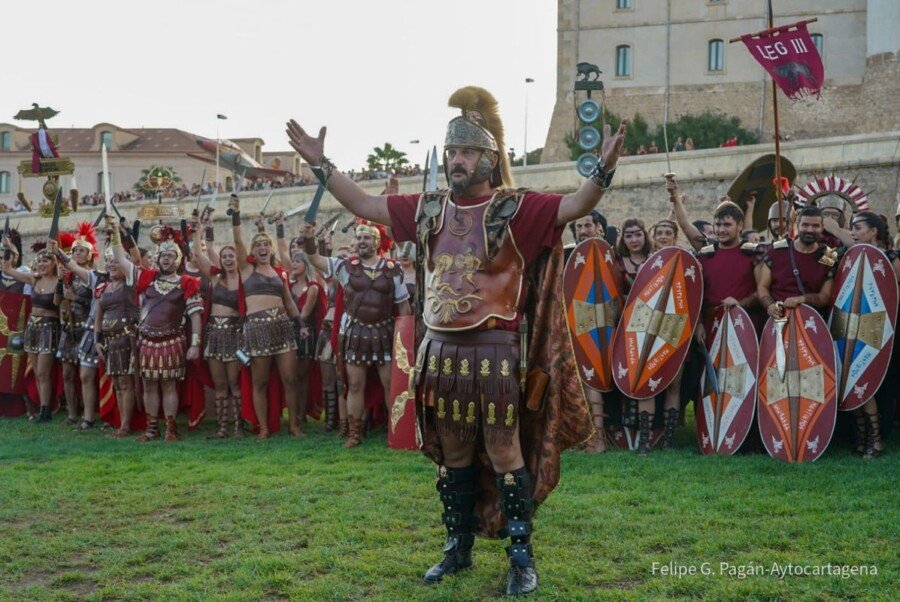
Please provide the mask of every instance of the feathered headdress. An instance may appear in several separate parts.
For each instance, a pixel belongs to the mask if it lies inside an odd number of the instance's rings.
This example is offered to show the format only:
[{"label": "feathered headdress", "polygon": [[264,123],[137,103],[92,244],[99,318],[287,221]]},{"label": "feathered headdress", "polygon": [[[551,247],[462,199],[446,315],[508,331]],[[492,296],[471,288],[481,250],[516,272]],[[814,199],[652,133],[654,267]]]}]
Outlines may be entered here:
[{"label": "feathered headdress", "polygon": [[175,253],[178,265],[180,266],[185,255],[185,242],[181,232],[167,225],[154,227],[151,231],[150,236],[153,241],[157,243],[157,248],[156,253],[157,257],[162,253],[167,252],[171,252]]},{"label": "feathered headdress", "polygon": [[387,228],[381,224],[376,223],[362,218],[357,218],[356,233],[366,233],[373,237],[376,245],[377,253],[382,256],[389,252],[394,245],[394,242],[387,232]]},{"label": "feathered headdress", "polygon": [[46,249],[47,245],[46,241],[37,241],[32,244],[31,247],[32,250],[38,257],[42,255],[49,255],[49,251]]},{"label": "feathered headdress", "polygon": [[504,127],[498,111],[499,105],[491,93],[480,87],[468,86],[459,89],[451,95],[447,105],[461,109],[462,115],[449,122],[444,146],[459,146],[491,151],[498,155],[498,163],[491,174],[490,181],[492,187],[504,186],[510,188],[514,186],[504,140]]}]

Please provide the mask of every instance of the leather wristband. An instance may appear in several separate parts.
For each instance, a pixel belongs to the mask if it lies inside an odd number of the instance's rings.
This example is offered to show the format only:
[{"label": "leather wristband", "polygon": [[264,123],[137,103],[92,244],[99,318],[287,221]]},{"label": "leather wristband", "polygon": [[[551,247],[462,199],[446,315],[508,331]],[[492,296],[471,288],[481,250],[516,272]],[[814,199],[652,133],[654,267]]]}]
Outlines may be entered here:
[{"label": "leather wristband", "polygon": [[60,296],[64,295],[64,283],[61,279],[57,281],[56,288],[56,294]]},{"label": "leather wristband", "polygon": [[609,188],[616,170],[615,168],[607,172],[604,168],[605,167],[602,162],[598,161],[594,168],[588,177],[596,186],[602,190],[605,190]]},{"label": "leather wristband", "polygon": [[122,245],[127,252],[134,248],[135,242],[131,235],[126,231],[122,237]]},{"label": "leather wristband", "polygon": [[208,242],[213,242],[214,240],[214,229],[211,227],[207,227],[204,231],[205,240]]},{"label": "leather wristband", "polygon": [[315,238],[304,238],[303,249],[304,247],[304,252],[308,255],[313,255],[317,254],[318,246]]},{"label": "leather wristband", "polygon": [[190,346],[193,347],[199,347],[201,338],[199,334],[197,333],[192,333],[190,342]]},{"label": "leather wristband", "polygon": [[70,260],[70,257],[64,253],[61,249],[57,248],[56,252],[56,256],[59,262],[64,266],[68,264]]},{"label": "leather wristband", "polygon": [[240,211],[238,210],[234,210],[231,215],[232,221],[232,225],[233,227],[237,227],[241,225],[241,220]]},{"label": "leather wristband", "polygon": [[285,233],[284,224],[277,224],[276,227],[276,238],[279,239],[284,239],[285,237]]}]

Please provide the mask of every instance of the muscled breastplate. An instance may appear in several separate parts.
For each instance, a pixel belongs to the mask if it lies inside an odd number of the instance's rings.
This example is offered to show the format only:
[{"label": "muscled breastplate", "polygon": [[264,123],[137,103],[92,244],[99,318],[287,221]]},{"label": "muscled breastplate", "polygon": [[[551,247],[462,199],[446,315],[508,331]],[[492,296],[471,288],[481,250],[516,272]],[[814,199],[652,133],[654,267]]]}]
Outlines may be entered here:
[{"label": "muscled breastplate", "polygon": [[178,285],[179,281],[172,282],[157,279],[145,290],[141,311],[140,331],[142,335],[157,337],[173,335],[182,329],[183,319],[186,313],[186,304],[183,291]]},{"label": "muscled breastplate", "polygon": [[71,291],[75,294],[75,298],[70,299],[70,311],[74,319],[80,323],[84,322],[90,312],[90,308],[93,297],[93,290],[89,284],[84,282],[77,277],[72,279],[70,286]]},{"label": "muscled breastplate", "polygon": [[348,275],[348,283],[344,286],[345,306],[351,318],[360,323],[371,325],[391,319],[393,314],[394,288],[393,278],[400,273],[399,265],[390,260],[381,261],[373,268],[364,266],[359,258],[353,258],[346,261],[346,268]]},{"label": "muscled breastplate", "polygon": [[102,331],[107,332],[119,330],[129,325],[134,325],[140,317],[140,309],[138,305],[134,289],[123,284],[114,290],[104,290],[100,297],[99,302],[103,311],[102,320]]},{"label": "muscled breastplate", "polygon": [[477,206],[461,207],[446,198],[428,238],[426,259],[424,317],[426,325],[433,330],[454,331],[477,328],[490,318],[515,320],[523,283],[524,261],[518,250],[508,225],[519,206],[504,210],[500,194]]}]

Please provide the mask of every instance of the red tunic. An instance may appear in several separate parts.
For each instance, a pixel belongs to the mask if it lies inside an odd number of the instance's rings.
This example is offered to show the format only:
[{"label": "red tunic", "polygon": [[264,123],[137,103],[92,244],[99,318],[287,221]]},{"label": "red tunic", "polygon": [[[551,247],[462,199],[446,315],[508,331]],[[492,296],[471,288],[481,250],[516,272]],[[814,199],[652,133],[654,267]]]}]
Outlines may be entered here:
[{"label": "red tunic", "polygon": [[[756,293],[756,282],[754,274],[754,268],[757,262],[755,257],[737,247],[731,248],[718,248],[712,253],[699,252],[697,256],[702,268],[704,291],[702,317],[704,326],[709,333],[712,327],[714,310],[729,296],[739,301]],[[755,324],[762,319],[758,312],[748,310]]]},{"label": "red tunic", "polygon": [[834,267],[819,262],[824,246],[820,245],[818,249],[811,253],[802,253],[794,249],[793,254],[796,263],[798,274],[803,286],[803,292],[798,286],[790,257],[791,246],[793,242],[787,238],[787,244],[770,246],[764,259],[772,272],[771,295],[775,301],[783,301],[788,298],[808,294],[814,294],[819,292],[826,281],[833,277]]},{"label": "red tunic", "polygon": [[[564,226],[555,226],[562,195],[526,192],[516,214],[510,221],[509,226],[519,252],[522,256],[526,267],[536,261],[544,249],[552,249],[561,239]],[[398,242],[417,241],[415,214],[421,194],[409,194],[407,195],[389,195],[387,200],[394,238]],[[461,207],[474,206],[488,201],[492,195],[478,198],[457,198],[453,195],[450,199]],[[498,319],[493,320],[494,328],[502,330],[517,330],[519,318],[510,321]],[[523,286],[519,301],[518,312],[521,316],[522,306],[527,293],[527,286]]]}]

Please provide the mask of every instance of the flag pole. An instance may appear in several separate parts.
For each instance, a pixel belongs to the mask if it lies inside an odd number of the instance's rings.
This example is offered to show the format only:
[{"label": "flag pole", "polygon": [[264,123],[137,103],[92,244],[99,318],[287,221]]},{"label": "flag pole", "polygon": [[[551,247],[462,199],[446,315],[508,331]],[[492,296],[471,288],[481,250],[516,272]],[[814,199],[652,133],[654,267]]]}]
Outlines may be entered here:
[{"label": "flag pole", "polygon": [[[773,110],[775,141],[775,154],[776,158],[775,165],[775,196],[777,207],[779,223],[783,230],[783,235],[786,237],[788,230],[787,224],[785,222],[781,203],[782,197],[781,162],[779,117],[777,95],[777,85],[773,76],[772,80]],[[774,22],[772,0],[768,0],[768,26],[770,29],[774,28]]]}]

